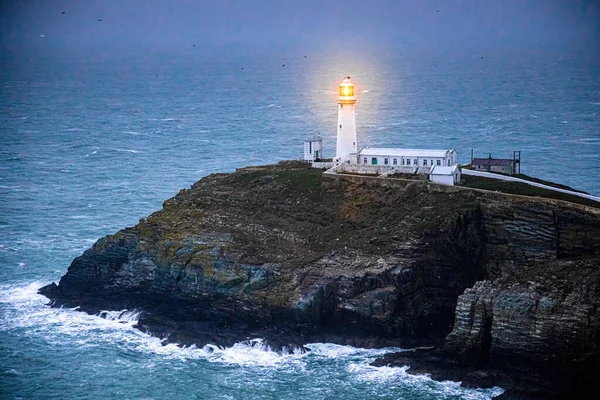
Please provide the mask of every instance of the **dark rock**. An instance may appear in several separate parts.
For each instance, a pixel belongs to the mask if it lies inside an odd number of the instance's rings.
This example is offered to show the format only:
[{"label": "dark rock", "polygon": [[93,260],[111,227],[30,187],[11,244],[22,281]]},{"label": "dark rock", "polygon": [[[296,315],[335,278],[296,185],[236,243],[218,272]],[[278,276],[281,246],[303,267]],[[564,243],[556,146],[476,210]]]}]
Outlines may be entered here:
[{"label": "dark rock", "polygon": [[502,396],[559,397],[569,393],[584,393],[600,376],[599,352],[600,334],[600,209],[556,201],[434,185],[427,182],[328,176],[303,164],[290,162],[272,166],[243,168],[232,174],[212,174],[164,202],[163,209],[140,221],[137,225],[101,239],[73,262],[59,283],[43,287],[40,292],[51,299],[53,305],[79,305],[83,311],[134,309],[143,310],[137,327],[180,344],[228,344],[261,336],[275,347],[299,346],[308,342],[324,341],[366,347],[393,346],[437,346],[436,350],[417,350],[384,357],[373,365],[410,365],[411,372],[431,374],[433,378],[458,380],[471,387],[502,386],[508,391]]}]

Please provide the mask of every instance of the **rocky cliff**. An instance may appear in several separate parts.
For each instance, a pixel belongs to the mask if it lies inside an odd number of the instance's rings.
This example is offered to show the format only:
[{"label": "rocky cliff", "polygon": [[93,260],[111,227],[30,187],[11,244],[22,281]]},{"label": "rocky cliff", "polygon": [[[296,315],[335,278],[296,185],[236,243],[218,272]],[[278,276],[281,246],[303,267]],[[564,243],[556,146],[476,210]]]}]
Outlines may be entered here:
[{"label": "rocky cliff", "polygon": [[379,363],[411,363],[415,371],[432,369],[437,366],[471,376],[486,377],[472,382],[509,385],[517,391],[550,396],[568,392],[577,381],[580,386],[600,377],[598,365],[600,330],[600,209],[551,200],[513,196],[409,181],[327,176],[300,163],[282,163],[276,166],[246,168],[231,174],[212,174],[165,202],[162,210],[115,234],[101,239],[73,262],[58,285],[52,284],[40,290],[56,304],[80,305],[85,310],[136,308],[143,311],[138,327],[180,343],[230,343],[258,335],[277,345],[297,345],[314,341],[328,341],[363,346],[438,346],[437,350],[409,360],[391,356]]}]

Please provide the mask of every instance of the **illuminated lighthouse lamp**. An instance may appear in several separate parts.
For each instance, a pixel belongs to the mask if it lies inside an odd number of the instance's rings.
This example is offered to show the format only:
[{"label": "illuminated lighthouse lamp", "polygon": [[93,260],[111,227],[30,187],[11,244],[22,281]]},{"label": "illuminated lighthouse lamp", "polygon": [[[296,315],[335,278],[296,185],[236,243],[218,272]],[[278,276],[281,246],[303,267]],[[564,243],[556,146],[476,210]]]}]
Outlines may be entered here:
[{"label": "illuminated lighthouse lamp", "polygon": [[350,77],[348,77],[340,84],[339,89],[339,94],[340,98],[345,97],[353,97],[354,95],[354,86],[350,81]]}]

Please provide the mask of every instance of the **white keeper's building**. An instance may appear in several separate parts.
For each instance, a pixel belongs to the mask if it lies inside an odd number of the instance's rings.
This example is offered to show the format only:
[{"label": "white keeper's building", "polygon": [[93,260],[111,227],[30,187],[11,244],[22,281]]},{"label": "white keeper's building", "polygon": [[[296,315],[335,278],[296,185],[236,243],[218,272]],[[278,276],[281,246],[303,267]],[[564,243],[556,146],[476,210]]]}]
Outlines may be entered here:
[{"label": "white keeper's building", "polygon": [[[377,148],[365,147],[359,149],[357,139],[355,116],[355,107],[357,100],[355,93],[355,87],[348,76],[339,84],[338,102],[338,114],[336,154],[333,160],[334,165],[349,164],[356,164],[356,168],[368,170],[370,168],[379,171],[385,169],[403,171],[411,170],[430,174],[430,181],[438,183],[452,185],[460,181],[460,172],[458,168],[458,155],[454,149],[415,149],[393,148]],[[304,160],[312,162],[322,157],[322,142],[318,139],[304,141]]]},{"label": "white keeper's building", "polygon": [[453,150],[408,149],[396,148],[373,148],[367,147],[360,150],[359,155],[358,163],[365,165],[379,165],[402,166],[422,166],[426,167],[439,166],[449,166],[457,164],[457,153]]}]

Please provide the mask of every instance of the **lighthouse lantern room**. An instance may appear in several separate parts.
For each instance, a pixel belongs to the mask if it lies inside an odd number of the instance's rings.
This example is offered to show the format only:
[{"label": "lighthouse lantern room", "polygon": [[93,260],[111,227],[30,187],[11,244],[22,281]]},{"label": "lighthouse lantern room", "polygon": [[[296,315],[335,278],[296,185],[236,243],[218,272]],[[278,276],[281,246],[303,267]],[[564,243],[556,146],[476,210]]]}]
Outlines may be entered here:
[{"label": "lighthouse lantern room", "polygon": [[357,139],[355,117],[355,105],[357,101],[355,94],[355,88],[348,75],[339,86],[339,90],[337,102],[339,106],[338,111],[337,141],[336,152],[336,162],[343,162],[356,163],[357,143]]}]

